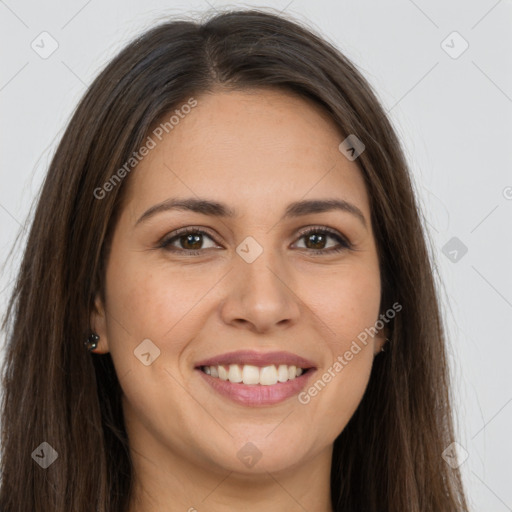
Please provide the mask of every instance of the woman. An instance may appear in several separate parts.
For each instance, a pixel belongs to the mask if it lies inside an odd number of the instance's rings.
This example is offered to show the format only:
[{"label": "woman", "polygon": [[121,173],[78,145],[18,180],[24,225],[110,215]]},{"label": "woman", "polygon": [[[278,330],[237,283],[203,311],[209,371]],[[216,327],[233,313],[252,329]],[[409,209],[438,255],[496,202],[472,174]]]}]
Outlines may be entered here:
[{"label": "woman", "polygon": [[177,20],[157,26],[127,46],[94,81],[72,117],[44,181],[17,281],[3,326],[8,330],[3,386],[1,511],[62,511],[265,510],[445,512],[467,510],[459,472],[445,463],[441,453],[454,441],[442,323],[422,224],[399,140],[366,80],[340,52],[306,28],[280,16],[249,9],[218,14],[202,24]]}]

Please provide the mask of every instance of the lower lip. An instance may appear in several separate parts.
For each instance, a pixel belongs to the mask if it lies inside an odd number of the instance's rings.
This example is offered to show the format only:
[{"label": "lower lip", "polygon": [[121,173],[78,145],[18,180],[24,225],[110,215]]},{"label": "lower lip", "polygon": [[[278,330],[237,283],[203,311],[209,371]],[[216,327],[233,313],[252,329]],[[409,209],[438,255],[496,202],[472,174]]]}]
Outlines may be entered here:
[{"label": "lower lip", "polygon": [[296,395],[305,387],[311,376],[316,370],[310,369],[305,373],[300,376],[286,382],[273,385],[248,385],[241,383],[234,383],[209,376],[200,369],[196,369],[202,377],[215,391],[237,403],[248,406],[260,406],[276,404]]}]

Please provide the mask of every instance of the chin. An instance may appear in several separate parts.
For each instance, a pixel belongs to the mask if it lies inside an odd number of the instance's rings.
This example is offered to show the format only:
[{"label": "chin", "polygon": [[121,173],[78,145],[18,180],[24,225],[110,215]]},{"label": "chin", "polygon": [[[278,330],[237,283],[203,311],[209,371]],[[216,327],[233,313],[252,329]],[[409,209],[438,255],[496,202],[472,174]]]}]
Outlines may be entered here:
[{"label": "chin", "polygon": [[253,428],[253,435],[242,435],[233,437],[230,449],[226,447],[211,454],[211,458],[217,465],[222,467],[226,470],[245,475],[251,475],[272,473],[291,469],[303,463],[308,458],[313,448],[310,444],[312,440],[305,435],[305,431],[297,427],[296,432],[301,432],[302,436],[292,435],[288,429],[279,433],[271,431],[275,426],[270,428],[266,427],[258,429]]}]

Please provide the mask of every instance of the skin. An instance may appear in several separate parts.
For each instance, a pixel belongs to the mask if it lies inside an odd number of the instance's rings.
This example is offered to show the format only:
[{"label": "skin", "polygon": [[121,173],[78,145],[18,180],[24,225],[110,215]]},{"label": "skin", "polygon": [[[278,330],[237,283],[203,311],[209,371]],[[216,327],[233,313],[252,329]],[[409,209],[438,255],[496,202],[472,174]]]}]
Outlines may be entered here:
[{"label": "skin", "polygon": [[[135,472],[135,490],[129,512],[266,510],[271,512],[296,510],[331,511],[329,483],[333,442],[348,422],[360,402],[368,382],[373,360],[384,343],[385,331],[372,338],[308,404],[301,404],[295,396],[272,406],[249,407],[235,403],[213,391],[193,367],[201,359],[240,349],[266,351],[287,350],[314,361],[317,368],[313,383],[347,351],[358,335],[378,321],[381,289],[378,256],[371,225],[369,199],[360,169],[337,149],[344,137],[320,107],[292,94],[273,90],[221,91],[197,97],[198,105],[154,147],[128,179],[125,203],[116,227],[107,266],[105,304],[98,296],[90,324],[101,337],[96,353],[110,352],[123,390],[122,402]],[[166,210],[135,226],[140,216],[150,207],[172,197],[201,197],[225,203],[240,214],[234,218],[220,218],[188,211]],[[300,199],[344,199],[361,209],[367,226],[352,214],[338,209],[280,221],[287,204]],[[323,242],[310,243],[300,230],[312,226],[332,228],[352,243],[354,249],[314,255],[314,248],[327,250],[340,244],[329,235]],[[198,244],[179,237],[171,244],[180,254],[158,246],[161,239],[187,225],[209,231]],[[235,250],[248,235],[254,238],[264,250],[254,262],[248,264]],[[133,352],[144,339],[149,339],[160,349],[160,356],[146,367]],[[262,455],[252,468],[243,464],[236,455],[250,441]],[[199,247],[200,255],[186,255],[184,250]]]}]

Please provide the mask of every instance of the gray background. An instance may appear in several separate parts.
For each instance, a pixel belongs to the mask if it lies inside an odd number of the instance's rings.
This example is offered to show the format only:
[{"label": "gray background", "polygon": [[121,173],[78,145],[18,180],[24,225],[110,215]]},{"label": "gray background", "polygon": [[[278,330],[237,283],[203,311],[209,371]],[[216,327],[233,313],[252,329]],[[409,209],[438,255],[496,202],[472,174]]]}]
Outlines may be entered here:
[{"label": "gray background", "polygon": [[[510,324],[512,317],[512,155],[510,150],[512,130],[512,1],[498,0],[463,2],[395,0],[383,3],[366,1],[350,2],[289,0],[270,3],[181,2],[156,0],[143,2],[114,0],[32,1],[0,0],[0,39],[2,54],[0,81],[1,134],[0,199],[0,263],[6,262],[0,279],[0,311],[3,315],[20,253],[18,248],[12,260],[5,261],[18,230],[23,226],[62,131],[78,101],[99,71],[130,38],[170,15],[184,13],[194,16],[212,8],[222,9],[226,6],[272,6],[309,23],[351,58],[374,87],[402,139],[425,216],[438,271],[449,341],[450,362],[453,370],[457,423],[457,451],[473,511],[512,512],[511,470],[512,376],[509,368],[512,355]],[[56,52],[44,59],[30,45],[43,52],[58,44]],[[466,42],[470,46],[459,56]],[[39,36],[44,30],[52,36]]]}]

